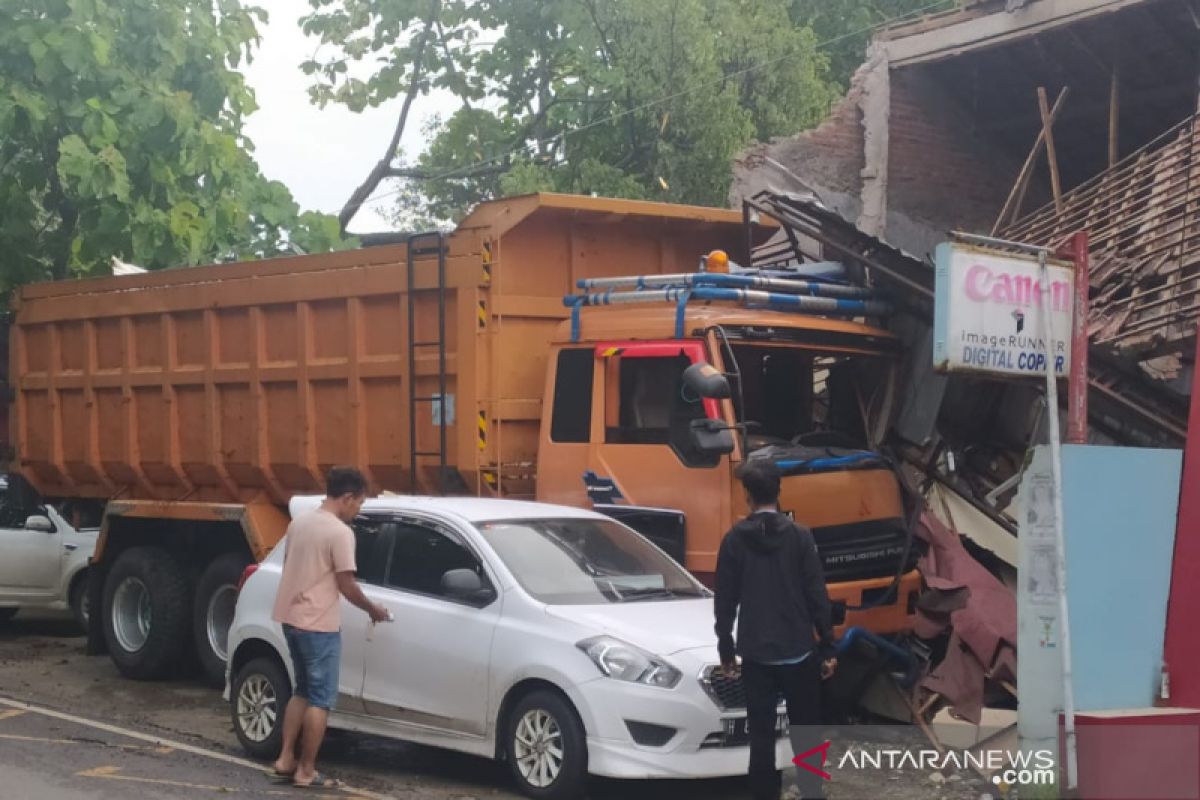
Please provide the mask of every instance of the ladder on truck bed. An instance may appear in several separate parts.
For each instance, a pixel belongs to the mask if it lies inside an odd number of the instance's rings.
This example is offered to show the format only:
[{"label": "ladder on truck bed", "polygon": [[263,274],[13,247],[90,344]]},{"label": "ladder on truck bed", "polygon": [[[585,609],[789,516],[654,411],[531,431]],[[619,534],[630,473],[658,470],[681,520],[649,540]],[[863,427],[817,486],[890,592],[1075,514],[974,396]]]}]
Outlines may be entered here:
[{"label": "ladder on truck bed", "polygon": [[[447,394],[446,311],[446,249],[444,236],[439,230],[414,234],[407,238],[407,304],[408,360],[410,471],[411,490],[419,494],[418,467],[422,458],[437,458],[437,491],[450,492],[460,489],[461,479],[447,461],[447,432],[451,410]],[[437,330],[436,339],[416,340],[416,313],[418,293],[425,294],[436,292]],[[418,351],[427,348],[437,348],[437,394],[418,395],[417,364]],[[431,420],[438,431],[437,450],[422,450],[418,448],[417,431],[417,410],[423,403],[430,406]],[[436,255],[436,284],[431,288],[418,288],[416,274],[417,259]]]}]

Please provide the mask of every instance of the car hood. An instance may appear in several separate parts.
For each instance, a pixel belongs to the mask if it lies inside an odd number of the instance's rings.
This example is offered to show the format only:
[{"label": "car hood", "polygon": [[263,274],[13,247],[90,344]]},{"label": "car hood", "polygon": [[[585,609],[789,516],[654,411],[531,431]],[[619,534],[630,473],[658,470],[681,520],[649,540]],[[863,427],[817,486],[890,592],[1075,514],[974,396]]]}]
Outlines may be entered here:
[{"label": "car hood", "polygon": [[550,605],[545,608],[547,614],[591,630],[593,635],[607,634],[630,643],[657,655],[668,656],[683,650],[707,647],[716,648],[712,598],[696,598],[673,600],[655,600],[599,605]]}]

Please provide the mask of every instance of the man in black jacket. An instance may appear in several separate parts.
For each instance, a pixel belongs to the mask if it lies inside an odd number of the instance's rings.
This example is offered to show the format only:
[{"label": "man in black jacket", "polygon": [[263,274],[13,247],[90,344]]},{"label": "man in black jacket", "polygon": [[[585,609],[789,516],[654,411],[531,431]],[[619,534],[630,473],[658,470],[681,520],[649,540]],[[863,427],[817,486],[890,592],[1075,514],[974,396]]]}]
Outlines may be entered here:
[{"label": "man in black jacket", "polygon": [[[754,800],[779,800],[781,787],[775,763],[777,702],[780,694],[785,698],[790,724],[811,732],[820,722],[820,682],[836,669],[830,605],[819,558],[811,533],[778,511],[780,472],[776,465],[766,460],[748,460],[739,471],[751,511],[724,536],[718,556],[715,599],[716,632],[723,672],[732,678],[740,673],[734,654],[741,655],[740,672],[745,690],[750,741],[749,779]],[[820,777],[804,770],[796,771],[803,798],[823,796]],[[732,632],[735,616],[739,622],[736,649]],[[814,641],[814,627],[820,640]]]}]

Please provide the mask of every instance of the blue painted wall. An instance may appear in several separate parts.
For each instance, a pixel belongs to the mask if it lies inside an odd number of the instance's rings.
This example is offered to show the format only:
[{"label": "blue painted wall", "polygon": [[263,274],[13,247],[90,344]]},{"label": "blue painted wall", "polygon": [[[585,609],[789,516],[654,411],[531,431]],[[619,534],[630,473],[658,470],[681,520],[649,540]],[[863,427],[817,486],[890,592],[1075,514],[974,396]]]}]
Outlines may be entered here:
[{"label": "blue painted wall", "polygon": [[1063,447],[1064,511],[1066,531],[1068,602],[1076,708],[1080,711],[1146,707],[1152,705],[1160,674],[1182,464],[1182,451],[1074,445]]}]

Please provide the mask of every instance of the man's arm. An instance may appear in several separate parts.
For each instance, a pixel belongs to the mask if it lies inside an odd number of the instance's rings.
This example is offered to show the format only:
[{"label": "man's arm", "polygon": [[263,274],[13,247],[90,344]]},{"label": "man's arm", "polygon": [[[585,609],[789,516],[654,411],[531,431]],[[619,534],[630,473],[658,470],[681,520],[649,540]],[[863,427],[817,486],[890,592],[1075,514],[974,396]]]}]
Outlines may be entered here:
[{"label": "man's arm", "polygon": [[811,533],[800,527],[801,575],[803,590],[809,614],[818,634],[822,658],[827,659],[833,657],[834,639],[831,608],[820,558]]},{"label": "man's arm", "polygon": [[733,545],[731,536],[727,534],[723,540],[719,550],[716,573],[714,606],[715,612],[715,630],[718,640],[718,648],[722,665],[728,667],[734,665],[735,649],[732,630],[740,602],[741,592],[741,567],[739,554]]},{"label": "man's arm", "polygon": [[336,580],[339,591],[348,601],[368,614],[374,622],[386,621],[388,617],[387,610],[371,601],[365,596],[352,571],[338,571],[336,575]]}]

